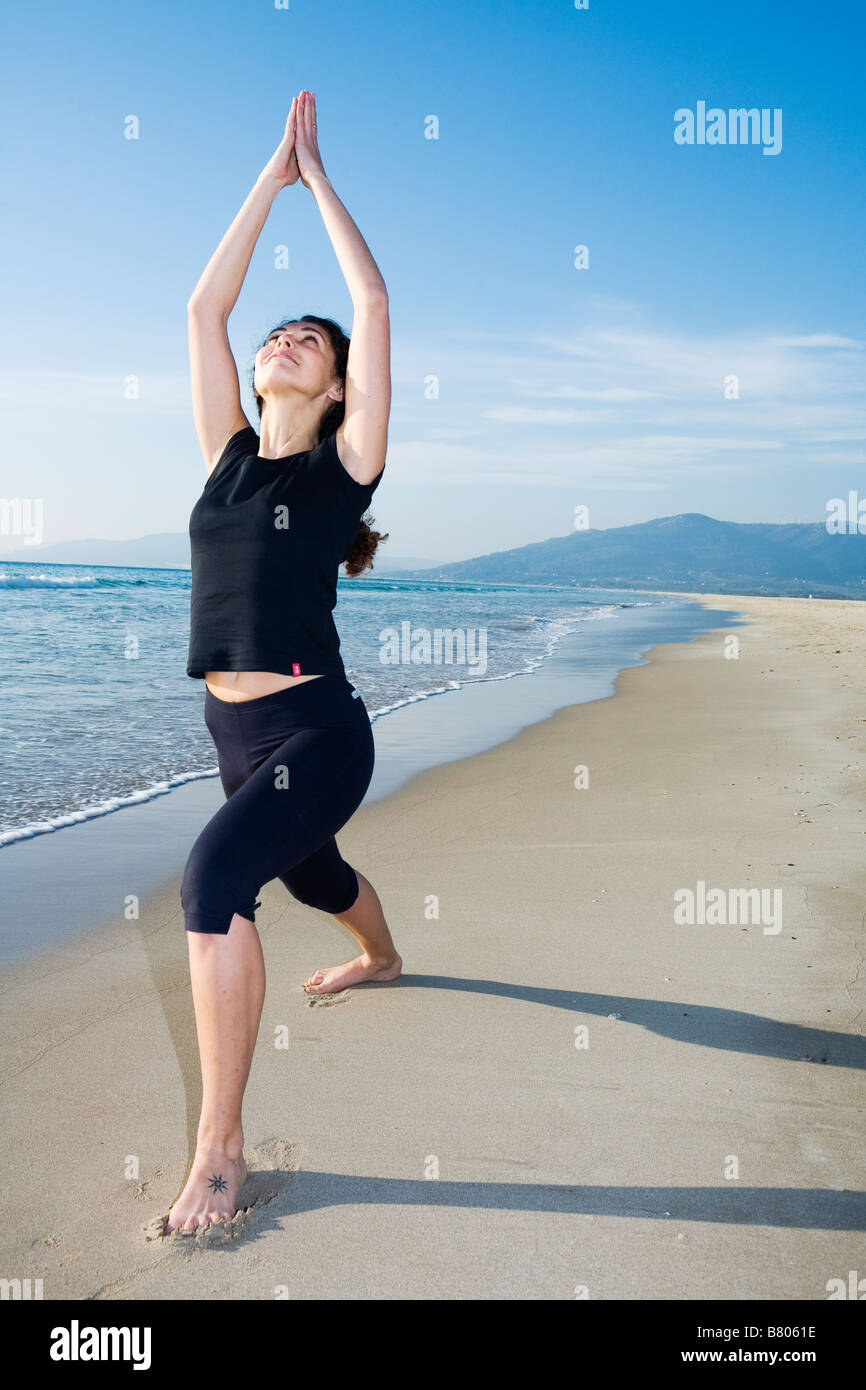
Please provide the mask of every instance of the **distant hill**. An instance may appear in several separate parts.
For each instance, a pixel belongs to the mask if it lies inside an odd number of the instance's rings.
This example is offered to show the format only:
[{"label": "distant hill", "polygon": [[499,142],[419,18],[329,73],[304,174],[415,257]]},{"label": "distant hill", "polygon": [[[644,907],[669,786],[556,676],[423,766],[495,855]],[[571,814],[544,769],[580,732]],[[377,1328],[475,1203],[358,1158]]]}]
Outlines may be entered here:
[{"label": "distant hill", "polygon": [[3,556],[0,563],[11,561],[34,563],[39,562],[163,568],[190,568],[189,539],[184,533],[158,533],[127,540],[109,540],[94,538],[74,540],[39,546],[23,546],[13,554]]},{"label": "distant hill", "polygon": [[773,595],[805,595],[866,599],[866,535],[831,535],[823,523],[807,524],[738,523],[721,521],[696,512],[616,528],[577,531],[565,536],[424,570],[425,579],[568,585],[583,587],[654,589]]},{"label": "distant hill", "polygon": [[[40,546],[24,546],[14,553],[0,558],[0,563],[12,561],[31,563],[41,562],[158,568],[190,568],[189,535],[182,533],[156,533],[129,540],[81,539]],[[380,575],[398,568],[422,570],[437,563],[421,556],[389,556],[382,551],[376,556],[373,574]]]}]

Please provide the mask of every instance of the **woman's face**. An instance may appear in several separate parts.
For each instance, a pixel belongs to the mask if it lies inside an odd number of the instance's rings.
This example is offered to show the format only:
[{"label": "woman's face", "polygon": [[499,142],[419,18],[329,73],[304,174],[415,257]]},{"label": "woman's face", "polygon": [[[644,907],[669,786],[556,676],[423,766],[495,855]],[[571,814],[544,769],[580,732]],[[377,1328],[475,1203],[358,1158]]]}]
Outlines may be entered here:
[{"label": "woman's face", "polygon": [[323,395],[334,380],[334,357],[331,345],[325,333],[316,325],[302,321],[283,325],[271,334],[257,354],[255,364],[254,383],[257,394],[264,395],[266,390],[277,395],[289,384],[295,389],[311,396]]}]

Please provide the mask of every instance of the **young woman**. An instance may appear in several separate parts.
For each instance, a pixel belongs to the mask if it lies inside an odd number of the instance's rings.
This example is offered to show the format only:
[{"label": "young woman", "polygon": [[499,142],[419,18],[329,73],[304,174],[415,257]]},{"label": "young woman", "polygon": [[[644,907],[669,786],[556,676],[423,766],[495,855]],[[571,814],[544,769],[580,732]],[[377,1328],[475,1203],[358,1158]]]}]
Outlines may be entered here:
[{"label": "young woman", "polygon": [[[212,257],[187,305],[194,418],[209,475],[191,516],[192,584],[188,676],[205,679],[205,721],[214,741],[226,800],[199,836],[188,857],[181,887],[203,1084],[196,1151],[185,1186],[169,1212],[166,1234],[232,1218],[247,1171],[243,1156],[242,1101],[261,1018],[265,986],[263,955],[254,920],[258,889],[278,876],[296,898],[333,915],[357,937],[362,953],[347,964],[314,972],[304,987],[311,993],[335,992],[358,982],[394,980],[402,967],[373,885],[341,858],[334,837],[361,803],[372,778],[373,734],[365,704],[345,675],[333,618],[339,563],[357,575],[369,562],[381,536],[361,520],[384,470],[390,405],[389,320],[386,287],[365,242],[324,172],[317,144],[315,95],[304,91],[292,102],[283,138]],[[276,193],[299,179],[315,198],[352,298],[354,313],[351,341],[332,320],[310,316],[280,324],[256,353],[252,382],[261,424],[258,436],[241,410],[239,379],[225,327]]]}]

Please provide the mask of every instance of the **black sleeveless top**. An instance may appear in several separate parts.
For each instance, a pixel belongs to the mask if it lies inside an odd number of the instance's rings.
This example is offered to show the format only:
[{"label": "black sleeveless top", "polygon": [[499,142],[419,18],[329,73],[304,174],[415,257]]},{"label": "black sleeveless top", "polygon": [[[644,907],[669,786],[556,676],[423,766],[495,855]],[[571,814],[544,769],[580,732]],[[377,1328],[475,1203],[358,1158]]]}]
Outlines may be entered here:
[{"label": "black sleeveless top", "polygon": [[310,450],[276,459],[259,458],[260,439],[249,425],[232,436],[207,480],[188,521],[191,550],[191,615],[187,676],[202,679],[208,670],[270,671],[290,675],[346,675],[332,613],[336,603],[338,569],[347,554],[383,472],[370,484],[359,484],[340,462],[334,434]]}]

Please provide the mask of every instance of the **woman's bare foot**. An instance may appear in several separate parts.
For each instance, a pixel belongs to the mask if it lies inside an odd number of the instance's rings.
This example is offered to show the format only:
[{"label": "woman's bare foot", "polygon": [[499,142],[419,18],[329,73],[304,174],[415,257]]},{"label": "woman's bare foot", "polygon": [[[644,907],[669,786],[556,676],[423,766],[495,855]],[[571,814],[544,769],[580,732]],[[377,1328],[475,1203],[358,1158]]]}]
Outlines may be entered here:
[{"label": "woman's bare foot", "polygon": [[242,1153],[236,1158],[232,1158],[222,1149],[208,1149],[197,1152],[186,1184],[181,1194],[170,1209],[165,1228],[166,1235],[179,1228],[188,1231],[229,1220],[236,1214],[238,1194],[249,1172]]},{"label": "woman's bare foot", "polygon": [[338,992],[358,983],[369,981],[389,981],[399,977],[402,967],[402,959],[396,954],[386,960],[376,960],[364,954],[345,964],[317,971],[304,983],[304,992],[321,994]]}]

